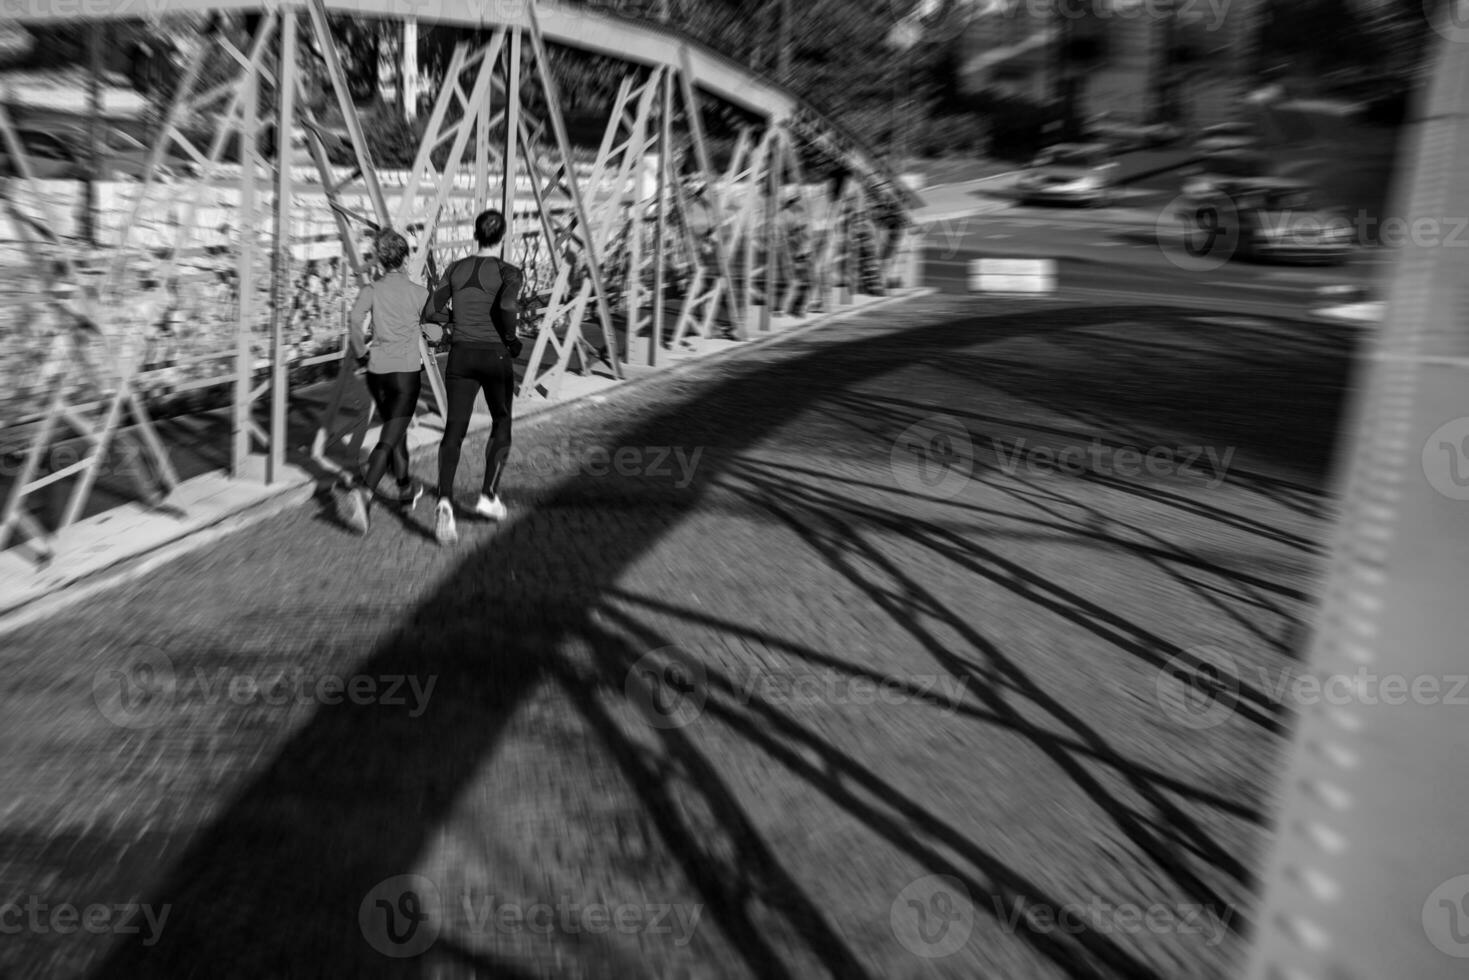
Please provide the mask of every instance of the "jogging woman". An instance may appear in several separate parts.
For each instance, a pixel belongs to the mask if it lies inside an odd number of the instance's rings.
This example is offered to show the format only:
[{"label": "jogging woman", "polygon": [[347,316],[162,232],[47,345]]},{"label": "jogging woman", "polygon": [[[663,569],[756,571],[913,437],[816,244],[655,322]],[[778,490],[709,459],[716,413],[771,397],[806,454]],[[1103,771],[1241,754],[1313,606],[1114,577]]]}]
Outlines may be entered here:
[{"label": "jogging woman", "polygon": [[[473,512],[496,522],[505,518],[508,512],[497,493],[511,445],[512,411],[515,381],[513,362],[523,346],[516,333],[522,276],[519,269],[502,261],[494,254],[506,231],[505,217],[497,210],[486,210],[476,218],[474,230],[478,253],[450,264],[423,309],[422,320],[440,324],[452,322],[452,342],[445,375],[448,408],[444,435],[440,446],[435,531],[437,539],[443,544],[457,539],[452,493],[462,447],[477,394],[483,390],[492,420],[481,493]],[[452,301],[452,313],[445,311]]]},{"label": "jogging woman", "polygon": [[[397,503],[411,507],[423,493],[422,487],[414,485],[409,468],[407,435],[421,391],[420,333],[426,331],[432,341],[443,335],[439,326],[421,324],[420,314],[429,289],[410,280],[402,267],[410,249],[405,238],[396,232],[387,229],[376,236],[373,250],[384,275],[360,291],[349,318],[349,353],[359,364],[366,360],[366,382],[383,424],[378,441],[369,456],[366,471],[358,480],[348,477],[344,495],[340,499],[343,521],[360,533],[367,532],[374,493],[390,464],[397,482]],[[370,349],[365,344],[363,326],[370,313],[374,337]]]}]

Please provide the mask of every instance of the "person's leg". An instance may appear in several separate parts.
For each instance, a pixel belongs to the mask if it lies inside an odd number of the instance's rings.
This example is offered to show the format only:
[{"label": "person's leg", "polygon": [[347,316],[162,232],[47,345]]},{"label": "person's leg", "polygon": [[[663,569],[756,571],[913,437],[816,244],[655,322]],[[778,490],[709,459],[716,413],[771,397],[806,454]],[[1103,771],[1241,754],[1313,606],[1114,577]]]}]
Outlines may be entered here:
[{"label": "person's leg", "polygon": [[407,436],[421,396],[422,386],[422,372],[405,373],[404,416],[409,421],[400,439],[392,445],[389,461],[397,489],[399,502],[414,502],[423,491],[421,485],[415,495],[408,449],[408,440]]},{"label": "person's leg", "polygon": [[392,462],[400,491],[409,480],[406,439],[418,398],[421,382],[418,372],[398,372],[371,376],[377,380],[373,390],[383,422],[378,442],[370,454],[364,484],[369,493],[374,492]]},{"label": "person's leg", "polygon": [[447,407],[445,428],[439,451],[439,469],[435,518],[435,536],[440,543],[447,543],[457,540],[457,530],[453,510],[452,495],[462,444],[468,429],[474,402],[480,386],[474,375],[474,352],[466,347],[451,350],[445,377]]},{"label": "person's leg", "polygon": [[[360,534],[365,534],[369,528],[369,507],[372,497],[371,487],[376,486],[372,476],[374,458],[381,455],[378,445],[369,456],[369,463],[365,473],[361,471],[344,473],[337,487],[336,505],[338,518],[351,529]],[[384,431],[388,429],[387,420],[391,418],[393,394],[391,375],[368,372],[365,378],[366,385],[374,403],[378,416],[384,420]],[[376,478],[382,477],[379,469]]]},{"label": "person's leg", "polygon": [[[384,422],[392,417],[390,413],[393,394],[391,390],[391,375],[368,372],[364,379],[378,418]],[[355,484],[373,486],[368,481],[367,473],[371,470],[371,453],[367,468],[355,474]]]},{"label": "person's leg", "polygon": [[445,377],[447,408],[445,428],[439,451],[439,473],[437,493],[440,500],[451,499],[462,445],[471,419],[474,401],[480,387],[472,372],[472,358],[470,349],[460,348],[451,353]]},{"label": "person's leg", "polygon": [[484,388],[487,404],[492,417],[492,429],[486,448],[486,464],[482,494],[493,501],[497,497],[499,484],[504,472],[512,442],[512,412],[515,382],[513,364],[507,352],[497,352],[494,361],[484,379]]}]

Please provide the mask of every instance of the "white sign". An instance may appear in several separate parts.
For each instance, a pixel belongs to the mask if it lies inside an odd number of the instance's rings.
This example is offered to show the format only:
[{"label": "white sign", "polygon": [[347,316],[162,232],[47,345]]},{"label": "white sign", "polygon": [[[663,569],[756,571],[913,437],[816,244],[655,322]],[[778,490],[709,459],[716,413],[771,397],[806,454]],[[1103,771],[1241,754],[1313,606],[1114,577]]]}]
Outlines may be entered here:
[{"label": "white sign", "polygon": [[968,271],[968,283],[970,292],[1001,293],[1046,294],[1054,292],[1056,288],[1056,264],[1054,259],[999,259],[983,258],[970,261]]}]

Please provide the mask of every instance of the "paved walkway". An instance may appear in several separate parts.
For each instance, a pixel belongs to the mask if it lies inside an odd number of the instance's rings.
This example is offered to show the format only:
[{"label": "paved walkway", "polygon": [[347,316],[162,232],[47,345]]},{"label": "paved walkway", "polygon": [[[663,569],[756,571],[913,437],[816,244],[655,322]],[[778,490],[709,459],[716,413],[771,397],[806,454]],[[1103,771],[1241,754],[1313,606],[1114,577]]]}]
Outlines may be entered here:
[{"label": "paved walkway", "polygon": [[[653,380],[585,411],[549,418],[517,439],[508,526],[466,524],[460,547],[441,550],[429,537],[427,507],[406,519],[383,514],[365,543],[303,505],[5,640],[0,712],[0,897],[35,910],[0,947],[0,976],[463,977],[1227,978],[1240,958],[1283,728],[1281,707],[1250,682],[1223,715],[1179,683],[1219,649],[1250,671],[1287,671],[1321,557],[1325,473],[1351,333],[1317,325],[1133,307],[931,297]],[[479,439],[466,448],[463,486],[479,479]],[[63,936],[69,908],[98,929]]]},{"label": "paved walkway", "polygon": [[[159,420],[156,426],[182,482],[159,508],[140,502],[125,457],[115,452],[103,469],[80,521],[61,531],[51,543],[53,560],[39,564],[37,547],[25,542],[0,552],[0,631],[69,604],[100,586],[193,548],[319,492],[351,455],[342,443],[328,447],[326,465],[311,457],[311,448],[335,381],[294,388],[288,410],[286,466],[277,481],[266,485],[264,456],[249,457],[244,480],[228,477],[229,409]],[[798,317],[774,315],[765,334],[752,322],[748,341],[690,337],[678,348],[659,352],[659,368],[624,364],[624,381],[614,379],[604,364],[594,365],[586,375],[565,374],[556,401],[530,397],[516,404],[520,419],[568,408],[651,373],[722,355],[747,344],[767,342],[858,310],[899,301],[922,290],[880,297],[857,295],[831,313]],[[33,513],[50,527],[58,523],[75,481],[63,481],[27,501]],[[366,387],[359,382],[347,393],[337,430],[372,409]],[[441,431],[430,422],[409,430],[410,450],[437,444]],[[60,443],[52,447],[51,458],[64,464],[80,457]],[[471,421],[471,431],[490,424],[481,399]],[[375,444],[378,428],[375,424],[365,433],[363,447]],[[0,490],[17,475],[20,457],[16,456],[14,473],[0,475]]]}]

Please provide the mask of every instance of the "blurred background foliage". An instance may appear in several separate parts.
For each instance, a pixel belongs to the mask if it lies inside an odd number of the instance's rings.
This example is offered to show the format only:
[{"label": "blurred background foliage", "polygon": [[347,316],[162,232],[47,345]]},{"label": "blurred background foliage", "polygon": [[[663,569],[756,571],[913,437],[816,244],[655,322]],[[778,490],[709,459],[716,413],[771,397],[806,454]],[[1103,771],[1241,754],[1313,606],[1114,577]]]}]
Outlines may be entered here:
[{"label": "blurred background foliage", "polygon": [[[1069,31],[1048,56],[1066,64],[1045,96],[1023,95],[1006,86],[976,86],[965,76],[976,38],[993,27],[998,0],[560,0],[610,14],[662,25],[706,43],[727,57],[782,83],[875,148],[921,157],[1023,154],[1057,125],[1073,124],[1087,72],[1109,56],[1105,34]],[[1319,90],[1362,101],[1367,111],[1387,123],[1402,118],[1430,33],[1421,0],[1260,0],[1250,67],[1261,85],[1289,76],[1312,79]],[[394,97],[391,66],[401,63],[401,24],[337,15],[332,18],[348,81],[382,166],[410,164],[434,93],[439,91],[455,42],[487,40],[490,33],[420,25],[417,44],[425,95],[411,123]],[[154,22],[130,22],[107,25],[106,65],[161,108],[176,83],[183,53],[210,18],[189,14]],[[553,46],[550,57],[574,142],[595,148],[627,67],[623,62]],[[71,24],[30,30],[30,45],[0,58],[0,70],[86,65],[86,27]],[[717,158],[727,155],[740,125],[751,121],[734,108],[710,102],[704,111]],[[304,58],[312,104],[325,126],[341,128],[319,58]],[[1168,59],[1183,67],[1206,60],[1216,39],[1180,30],[1169,35]],[[544,95],[528,73],[524,104],[533,114],[544,111]],[[242,49],[259,17],[246,17],[226,29]],[[222,59],[206,65],[206,83],[223,79],[231,66]],[[907,47],[889,40],[900,24],[907,29]],[[336,162],[348,163],[345,145],[331,151]],[[1101,0],[1067,0],[1070,9]],[[203,130],[208,120],[194,120],[189,128]]]}]

